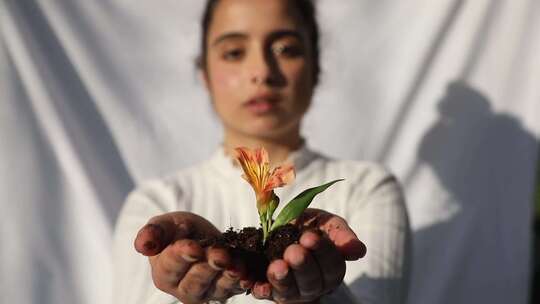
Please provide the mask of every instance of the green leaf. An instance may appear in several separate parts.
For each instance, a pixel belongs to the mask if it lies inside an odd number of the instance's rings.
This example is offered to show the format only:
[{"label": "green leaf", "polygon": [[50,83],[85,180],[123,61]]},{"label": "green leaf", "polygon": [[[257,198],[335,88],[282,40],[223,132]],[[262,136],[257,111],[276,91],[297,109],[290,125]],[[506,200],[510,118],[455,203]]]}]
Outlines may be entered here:
[{"label": "green leaf", "polygon": [[342,179],[338,179],[319,186],[307,189],[302,192],[298,195],[286,205],[277,217],[270,229],[272,231],[277,228],[286,224],[300,216],[304,211],[310,204],[316,195],[324,191],[329,187],[335,183],[344,180]]},{"label": "green leaf", "polygon": [[272,193],[272,198],[268,205],[267,214],[267,219],[272,219],[273,217],[273,215],[280,201],[279,197],[276,196],[275,193]]}]

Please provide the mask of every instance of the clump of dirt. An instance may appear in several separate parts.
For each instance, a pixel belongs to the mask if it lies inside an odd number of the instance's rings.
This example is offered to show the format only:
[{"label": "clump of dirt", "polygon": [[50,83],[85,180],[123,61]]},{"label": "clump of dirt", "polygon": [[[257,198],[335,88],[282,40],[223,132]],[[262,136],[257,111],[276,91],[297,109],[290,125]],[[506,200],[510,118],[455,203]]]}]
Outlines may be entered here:
[{"label": "clump of dirt", "polygon": [[233,257],[241,259],[245,262],[248,271],[255,281],[266,281],[266,270],[270,262],[276,259],[282,258],[284,252],[287,246],[298,242],[301,232],[297,227],[291,224],[287,224],[278,228],[271,233],[263,245],[263,233],[261,228],[247,227],[237,231],[231,228],[223,233],[219,237],[199,240],[200,245],[204,247],[211,246],[219,246],[231,249]]}]

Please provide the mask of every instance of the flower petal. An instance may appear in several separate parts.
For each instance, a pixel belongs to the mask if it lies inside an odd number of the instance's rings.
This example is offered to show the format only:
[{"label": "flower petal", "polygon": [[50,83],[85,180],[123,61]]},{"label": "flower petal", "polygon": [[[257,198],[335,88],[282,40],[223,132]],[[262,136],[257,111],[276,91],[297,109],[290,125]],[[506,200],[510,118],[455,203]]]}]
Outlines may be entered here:
[{"label": "flower petal", "polygon": [[243,147],[239,147],[235,148],[235,150],[236,154],[235,157],[242,166],[245,163],[250,162],[253,158],[253,153],[250,149]]},{"label": "flower petal", "polygon": [[268,153],[263,147],[255,149],[254,154],[255,161],[260,165],[265,164],[269,164],[269,158]]},{"label": "flower petal", "polygon": [[275,188],[284,186],[292,182],[295,178],[295,172],[293,164],[286,164],[281,166],[277,167],[273,170],[269,179],[264,187],[264,191],[269,191],[275,189]]},{"label": "flower petal", "polygon": [[250,183],[256,193],[261,192],[267,179],[269,174],[268,171],[269,163],[263,161],[268,160],[268,155],[266,151],[262,148],[257,149],[253,151],[248,148],[243,147],[239,147],[235,149],[236,154],[236,158],[242,168],[244,172],[243,178]]},{"label": "flower petal", "polygon": [[236,155],[235,157],[238,162],[242,168],[247,177],[252,178],[253,173],[255,165],[254,162],[254,156],[252,152],[248,149],[243,147],[240,147],[235,149]]}]

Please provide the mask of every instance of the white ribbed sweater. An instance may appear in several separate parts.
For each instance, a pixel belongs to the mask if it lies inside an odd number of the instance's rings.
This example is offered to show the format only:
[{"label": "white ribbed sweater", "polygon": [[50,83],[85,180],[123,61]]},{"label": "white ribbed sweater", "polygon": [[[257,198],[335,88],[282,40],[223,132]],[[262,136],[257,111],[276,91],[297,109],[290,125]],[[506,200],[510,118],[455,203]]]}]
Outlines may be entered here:
[{"label": "white ribbed sweater", "polygon": [[[401,190],[395,178],[379,165],[365,162],[330,160],[304,147],[290,155],[289,160],[295,164],[297,176],[293,185],[275,190],[282,202],[287,202],[301,191],[334,179],[345,178],[344,182],[338,183],[316,197],[310,207],[319,208],[344,217],[368,249],[365,257],[359,261],[348,262],[344,285],[332,296],[325,296],[324,302],[347,303],[404,303],[406,296],[410,255],[410,236],[406,210]],[[253,191],[248,183],[240,177],[241,172],[220,148],[210,160],[190,169],[183,170],[167,178],[147,182],[129,195],[118,220],[114,239],[114,264],[115,270],[114,303],[147,304],[175,303],[175,299],[155,288],[152,282],[147,258],[137,253],[133,247],[133,241],[138,230],[153,216],[172,211],[189,211],[203,216],[223,231],[229,227],[259,226]],[[252,303],[257,301],[250,296],[239,295],[230,299],[228,303]]]}]

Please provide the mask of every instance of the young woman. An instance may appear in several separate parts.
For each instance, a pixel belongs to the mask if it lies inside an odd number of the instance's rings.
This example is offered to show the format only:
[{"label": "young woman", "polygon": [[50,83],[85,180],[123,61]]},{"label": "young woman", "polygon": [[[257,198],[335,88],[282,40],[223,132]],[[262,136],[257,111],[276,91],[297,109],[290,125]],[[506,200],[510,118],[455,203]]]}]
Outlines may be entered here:
[{"label": "young woman", "polygon": [[[335,302],[340,303],[403,303],[406,297],[408,252],[408,223],[402,195],[395,179],[378,165],[364,162],[330,160],[310,150],[301,136],[300,129],[303,116],[309,107],[319,74],[318,31],[313,3],[308,0],[216,0],[207,2],[202,24],[203,31],[200,69],[215,110],[224,126],[223,144],[211,159],[196,167],[178,172],[165,179],[149,182],[136,190],[129,196],[117,224],[114,249],[116,270],[115,303],[202,303],[214,300],[236,303],[252,303],[256,298],[285,303]],[[258,217],[250,186],[240,178],[241,169],[233,163],[234,147],[265,147],[269,154],[272,166],[288,161],[294,163],[297,174],[295,184],[282,190],[279,195],[283,201],[288,201],[302,190],[340,177],[346,180],[317,197],[312,206],[319,209],[308,209],[299,224],[309,224],[323,233],[305,232],[298,243],[288,247],[282,259],[271,262],[267,272],[268,282],[251,282],[243,260],[233,260],[225,249],[215,248],[202,249],[190,236],[194,234],[215,235],[228,227],[258,226]],[[241,295],[250,287],[253,295]]]}]

